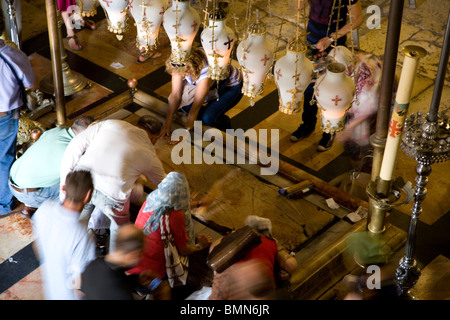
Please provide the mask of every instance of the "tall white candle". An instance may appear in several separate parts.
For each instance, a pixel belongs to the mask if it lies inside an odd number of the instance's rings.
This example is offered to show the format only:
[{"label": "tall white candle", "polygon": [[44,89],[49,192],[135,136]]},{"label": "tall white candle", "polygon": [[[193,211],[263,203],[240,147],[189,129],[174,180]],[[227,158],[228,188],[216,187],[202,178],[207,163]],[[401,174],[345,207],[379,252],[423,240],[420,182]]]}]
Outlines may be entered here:
[{"label": "tall white candle", "polygon": [[419,61],[422,57],[426,55],[426,51],[421,47],[412,45],[404,47],[402,51],[405,55],[404,62],[399,82],[394,106],[389,125],[388,135],[385,147],[380,173],[380,177],[382,180],[389,181],[393,180],[394,171],[396,167],[398,151],[401,141],[401,137],[403,130],[405,118],[407,113]]}]

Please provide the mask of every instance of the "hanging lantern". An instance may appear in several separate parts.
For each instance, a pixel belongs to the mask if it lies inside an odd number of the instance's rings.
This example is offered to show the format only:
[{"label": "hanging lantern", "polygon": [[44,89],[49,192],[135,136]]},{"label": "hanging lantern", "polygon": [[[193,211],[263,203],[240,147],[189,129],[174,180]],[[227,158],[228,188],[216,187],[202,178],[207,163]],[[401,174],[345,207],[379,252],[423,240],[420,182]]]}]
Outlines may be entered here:
[{"label": "hanging lantern", "polygon": [[235,41],[235,34],[232,29],[226,26],[225,21],[225,12],[222,10],[218,10],[214,13],[210,14],[208,27],[203,30],[201,34],[201,42],[207,56],[209,67],[209,75],[212,80],[221,80],[225,79],[229,76],[231,60],[230,57]]},{"label": "hanging lantern", "polygon": [[91,17],[96,15],[97,13],[97,8],[99,4],[98,0],[76,0],[76,4],[80,11],[80,13],[82,17]]},{"label": "hanging lantern", "polygon": [[347,70],[347,75],[351,75],[353,71],[355,62],[355,58],[354,55],[347,47],[343,46],[336,46],[329,52],[328,57],[337,62],[341,63],[345,65]]},{"label": "hanging lantern", "polygon": [[327,133],[334,133],[342,131],[344,128],[344,120],[346,112],[350,107],[356,90],[355,85],[352,79],[346,75],[346,68],[344,64],[336,62],[333,62],[328,65],[325,73],[316,80],[314,95],[316,99],[321,113],[322,123],[322,130]]},{"label": "hanging lantern", "polygon": [[190,4],[190,0],[173,0],[170,8],[165,11],[163,21],[163,27],[171,42],[171,61],[174,63],[185,63],[189,58],[193,42],[200,25],[200,18],[198,13]]},{"label": "hanging lantern", "polygon": [[[272,45],[266,37],[266,29],[265,24],[258,20],[251,24],[248,29],[248,37],[238,45],[236,53],[244,79],[243,84],[242,93],[252,99],[263,94],[263,89],[266,78],[272,66],[274,59],[274,50]],[[250,102],[253,106],[253,101]]]},{"label": "hanging lantern", "polygon": [[107,18],[108,24],[107,30],[111,32],[115,33],[118,40],[122,40],[124,31],[125,32],[127,24],[127,12],[129,1],[127,0],[101,0],[100,4],[105,12]]},{"label": "hanging lantern", "polygon": [[287,48],[286,55],[277,60],[274,67],[274,79],[278,88],[279,96],[279,110],[282,112],[290,115],[300,110],[303,105],[303,93],[306,88],[312,81],[314,71],[314,67],[311,61],[306,57],[307,47],[304,42],[299,39],[290,42]]},{"label": "hanging lantern", "polygon": [[157,42],[164,12],[168,6],[167,0],[134,0],[130,5],[130,12],[135,21],[137,30],[136,45],[139,51],[144,50],[144,54],[154,50],[157,48]]}]

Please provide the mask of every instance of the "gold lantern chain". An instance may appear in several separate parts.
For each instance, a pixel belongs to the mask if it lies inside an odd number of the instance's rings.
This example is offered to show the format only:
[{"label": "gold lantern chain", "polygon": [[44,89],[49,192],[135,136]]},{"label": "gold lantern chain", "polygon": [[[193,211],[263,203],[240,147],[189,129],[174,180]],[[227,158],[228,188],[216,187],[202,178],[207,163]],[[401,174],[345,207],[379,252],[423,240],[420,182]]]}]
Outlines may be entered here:
[{"label": "gold lantern chain", "polygon": [[[357,77],[356,63],[356,59],[354,49],[355,47],[353,39],[353,29],[352,12],[352,7],[351,0],[350,0],[349,3],[348,13],[347,11],[350,27],[350,42],[352,57],[352,71],[351,77],[355,85],[356,85]],[[348,109],[350,109],[354,102],[355,103],[359,106],[358,95],[356,91],[354,98],[350,104]]]},{"label": "gold lantern chain", "polygon": [[[239,20],[238,16],[237,18],[234,2],[234,0],[232,0],[231,3],[233,12],[234,28],[235,34],[237,37],[237,42],[241,41],[240,40],[238,29],[237,22],[237,20]],[[236,44],[234,47],[236,47],[237,43]]]},{"label": "gold lantern chain", "polygon": [[351,14],[352,8],[352,1],[350,0],[349,2],[349,6],[347,14],[348,16],[350,27],[350,32],[351,36],[350,38],[351,46],[350,44],[351,48],[352,55],[354,55],[354,47],[355,47],[353,39],[353,29],[352,12]]},{"label": "gold lantern chain", "polygon": [[[331,12],[328,27],[327,34],[328,36],[331,25],[332,17],[335,9],[338,9],[337,16],[337,20],[335,20],[336,24],[336,30],[334,40],[334,45],[332,45],[335,49],[333,53],[333,57],[335,57],[337,44],[337,40],[339,27],[339,22],[342,20],[340,16],[340,10],[342,6],[342,0],[338,0],[338,7],[335,6],[336,0],[333,0],[333,8]],[[351,71],[352,72],[351,77],[354,83],[356,83],[356,77],[357,73],[355,69],[354,45],[353,40],[353,36],[352,34],[351,39],[352,66]],[[351,4],[351,0],[349,0],[349,5],[347,14],[349,18],[350,28],[351,35],[353,31],[352,23]],[[353,103],[357,101],[356,94],[354,98],[350,104],[348,109],[350,109]]]},{"label": "gold lantern chain", "polygon": [[276,55],[280,50],[279,49],[279,43],[282,37],[282,28],[283,26],[286,22],[286,12],[288,5],[288,4],[286,0],[286,5],[284,6],[283,13],[283,17],[280,22],[279,25],[279,29],[278,36],[275,38],[277,39],[275,49],[274,55],[274,59],[275,61],[277,60]]},{"label": "gold lantern chain", "polygon": [[[151,31],[153,24],[152,22],[147,20],[146,13],[146,8],[149,6],[145,4],[146,0],[142,0],[141,2],[142,12],[142,16],[144,17],[142,22],[140,22],[142,28],[146,36],[145,38],[146,40],[147,46],[143,49],[145,50],[144,54],[149,54],[147,53],[151,50],[150,47],[150,40],[152,32]],[[140,44],[139,46],[139,50],[141,50]],[[138,40],[138,36],[137,34],[137,38]],[[156,49],[156,45],[155,43],[155,47]]]},{"label": "gold lantern chain", "polygon": [[250,24],[251,14],[251,13],[253,2],[253,0],[251,0],[247,2],[246,19],[246,30],[247,32]]},{"label": "gold lantern chain", "polygon": [[[338,0],[338,5],[336,8],[336,0],[334,0],[333,3],[330,13],[329,18],[328,24],[327,31],[326,35],[328,36],[330,32],[331,26],[332,21],[335,9],[337,8],[338,10],[338,14],[336,22],[336,27],[334,39],[334,44],[330,45],[334,48],[336,48],[337,44],[338,28],[338,26],[340,18],[340,14],[341,0]],[[334,53],[332,54],[335,54],[335,50]]]},{"label": "gold lantern chain", "polygon": [[209,9],[209,4],[211,0],[206,0],[203,11],[205,15],[204,14],[203,27],[205,29],[209,28],[208,27],[208,18],[209,14],[208,7]]},{"label": "gold lantern chain", "polygon": [[[181,24],[179,23],[179,19],[178,12],[180,12],[178,5],[180,1],[176,0],[175,15],[175,38],[177,41],[177,43],[178,51],[181,52],[181,43],[182,39],[179,36],[179,31],[178,29]],[[180,59],[180,58],[181,57],[177,58]]]}]

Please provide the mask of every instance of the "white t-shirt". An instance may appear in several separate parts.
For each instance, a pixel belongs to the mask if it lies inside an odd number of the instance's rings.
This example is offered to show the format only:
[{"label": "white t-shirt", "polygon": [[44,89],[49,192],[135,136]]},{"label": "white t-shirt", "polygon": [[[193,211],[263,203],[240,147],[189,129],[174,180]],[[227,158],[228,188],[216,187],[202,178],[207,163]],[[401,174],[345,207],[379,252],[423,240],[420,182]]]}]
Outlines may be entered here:
[{"label": "white t-shirt", "polygon": [[79,222],[79,213],[65,208],[54,200],[48,200],[41,205],[32,217],[33,234],[36,243],[41,266],[44,296],[46,300],[77,300],[73,287],[74,280],[82,273],[87,265],[96,258],[96,248],[95,243],[92,238],[88,236],[87,228]]},{"label": "white t-shirt", "polygon": [[113,200],[122,202],[126,200],[129,196],[134,184],[141,174],[146,175],[156,186],[165,178],[165,172],[153,145],[145,131],[123,120],[110,119],[102,121],[93,125],[74,137],[67,147],[62,160],[61,169],[61,184],[64,185],[67,174],[73,170],[89,170],[92,175],[95,189],[100,191]]}]

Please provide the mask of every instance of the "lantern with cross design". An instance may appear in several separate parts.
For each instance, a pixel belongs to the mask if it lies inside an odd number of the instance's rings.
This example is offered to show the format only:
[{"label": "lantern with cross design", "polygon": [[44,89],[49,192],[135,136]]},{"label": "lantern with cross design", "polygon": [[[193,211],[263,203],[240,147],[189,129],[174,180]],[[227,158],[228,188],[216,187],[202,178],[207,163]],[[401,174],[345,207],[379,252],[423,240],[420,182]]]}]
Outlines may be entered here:
[{"label": "lantern with cross design", "polygon": [[[272,45],[266,37],[267,30],[265,24],[257,18],[256,21],[249,26],[248,31],[248,35],[246,39],[239,43],[236,53],[244,79],[243,84],[242,93],[252,99],[262,95],[266,78],[273,65],[274,57],[274,49]],[[254,103],[251,99],[251,105]]]},{"label": "lantern with cross design", "polygon": [[207,56],[209,67],[209,75],[212,80],[221,80],[225,79],[229,76],[231,60],[230,56],[235,43],[235,34],[232,29],[225,25],[225,12],[222,10],[217,10],[210,14],[209,19],[208,27],[203,30],[201,34],[201,42]]},{"label": "lantern with cross design", "polygon": [[99,4],[99,0],[76,0],[76,4],[80,11],[80,13],[82,17],[88,17],[95,16],[97,13],[97,8]]},{"label": "lantern with cross design", "polygon": [[129,0],[100,0],[100,4],[104,11],[107,18],[108,25],[107,29],[111,32],[115,33],[118,40],[122,40],[123,34],[126,30],[127,26],[127,11],[129,3]]},{"label": "lantern with cross design", "polygon": [[130,0],[129,7],[130,12],[134,19],[137,30],[136,45],[138,47],[139,51],[145,54],[156,49],[161,25],[163,19],[163,15],[168,6],[167,0]]},{"label": "lantern with cross design", "polygon": [[200,23],[200,17],[197,11],[190,4],[190,0],[173,0],[171,6],[165,11],[163,19],[163,26],[165,31],[169,38],[171,45],[171,62],[176,63],[185,63],[189,59],[193,42],[196,35],[199,29]]},{"label": "lantern with cross design", "polygon": [[346,73],[346,68],[344,64],[336,62],[333,62],[328,65],[325,73],[318,78],[314,87],[314,95],[321,113],[321,127],[324,132],[329,133],[334,133],[342,131],[344,128],[344,120],[347,110],[350,108],[356,89],[354,82]]},{"label": "lantern with cross design", "polygon": [[312,80],[314,69],[312,62],[306,57],[307,47],[303,41],[299,39],[289,42],[287,49],[286,54],[277,61],[274,66],[274,79],[278,89],[279,95],[279,110],[284,113],[288,114],[292,114],[299,111],[303,104],[303,92]]}]

